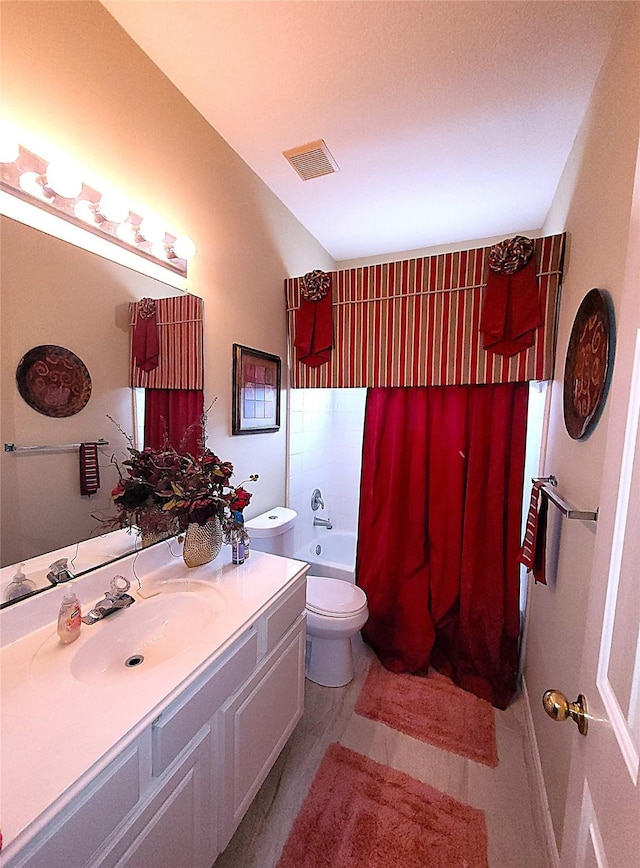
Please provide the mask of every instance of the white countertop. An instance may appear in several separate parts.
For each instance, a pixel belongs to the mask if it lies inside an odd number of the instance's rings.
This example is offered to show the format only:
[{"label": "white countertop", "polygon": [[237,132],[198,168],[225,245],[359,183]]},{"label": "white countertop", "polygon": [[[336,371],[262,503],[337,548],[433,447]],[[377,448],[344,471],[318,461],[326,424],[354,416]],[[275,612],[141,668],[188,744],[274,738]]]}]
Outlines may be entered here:
[{"label": "white countertop", "polygon": [[[62,592],[53,590],[23,601],[0,612],[0,624],[5,645],[0,653],[1,697],[0,822],[5,852],[23,845],[46,824],[51,815],[134,738],[249,627],[265,607],[306,569],[306,563],[256,552],[240,567],[230,564],[231,551],[227,545],[213,563],[190,570],[169,546],[161,545],[148,554],[133,555],[75,581],[74,586],[82,602],[83,614],[108,589],[109,579],[116,573],[131,579],[131,593],[138,598],[135,605],[92,625],[83,625],[79,639],[65,647],[58,642],[55,625]],[[141,578],[142,592],[149,600],[154,587],[165,580],[182,578],[206,582],[215,589],[216,615],[196,636],[186,633],[181,651],[153,668],[128,669],[124,679],[97,678],[95,683],[74,678],[70,661],[96,633],[123,623],[135,607],[146,603],[137,593],[135,575]]]}]

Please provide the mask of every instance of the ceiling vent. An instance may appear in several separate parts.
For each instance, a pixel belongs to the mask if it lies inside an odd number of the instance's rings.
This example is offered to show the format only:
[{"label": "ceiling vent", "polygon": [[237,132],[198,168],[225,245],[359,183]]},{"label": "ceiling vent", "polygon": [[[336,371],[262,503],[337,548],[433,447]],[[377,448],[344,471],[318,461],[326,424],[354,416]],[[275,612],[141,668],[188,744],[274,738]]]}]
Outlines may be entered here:
[{"label": "ceiling vent", "polygon": [[340,171],[338,165],[323,140],[318,140],[283,152],[284,156],[304,181]]}]

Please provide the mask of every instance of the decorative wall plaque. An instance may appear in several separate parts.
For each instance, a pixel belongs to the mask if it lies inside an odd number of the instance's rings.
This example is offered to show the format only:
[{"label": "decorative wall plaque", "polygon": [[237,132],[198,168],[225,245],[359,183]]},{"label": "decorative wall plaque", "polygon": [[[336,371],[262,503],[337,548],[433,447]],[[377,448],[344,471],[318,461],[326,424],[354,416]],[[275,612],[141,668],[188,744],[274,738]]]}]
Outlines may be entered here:
[{"label": "decorative wall plaque", "polygon": [[604,294],[600,289],[592,289],[583,299],[576,314],[568,346],[564,377],[564,417],[567,430],[572,439],[581,439],[594,428],[606,394],[607,379],[610,365],[611,339],[611,325],[608,302]]},{"label": "decorative wall plaque", "polygon": [[19,362],[16,372],[17,387],[23,399],[36,411],[50,417],[67,417],[78,413],[87,403],[91,395],[92,386],[89,372],[81,359],[68,349],[53,345],[41,345],[29,350]]}]

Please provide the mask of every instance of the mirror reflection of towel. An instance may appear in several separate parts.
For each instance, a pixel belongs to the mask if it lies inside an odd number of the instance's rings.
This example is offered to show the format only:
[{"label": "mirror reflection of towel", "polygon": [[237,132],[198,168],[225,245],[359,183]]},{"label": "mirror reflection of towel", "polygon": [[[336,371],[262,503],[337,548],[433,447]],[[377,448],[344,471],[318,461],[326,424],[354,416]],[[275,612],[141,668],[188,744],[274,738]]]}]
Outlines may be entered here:
[{"label": "mirror reflection of towel", "polygon": [[80,488],[82,496],[89,496],[96,493],[100,487],[100,483],[98,457],[98,448],[96,443],[81,443],[79,451],[80,477]]},{"label": "mirror reflection of towel", "polygon": [[298,361],[310,367],[317,367],[330,361],[333,344],[332,302],[331,293],[327,293],[320,301],[311,301],[301,298],[295,321],[296,337],[294,343],[297,350]]},{"label": "mirror reflection of towel", "polygon": [[489,270],[479,330],[483,333],[483,348],[495,354],[507,356],[512,356],[534,345],[535,330],[545,323],[540,310],[536,273],[535,256],[523,267],[511,274],[499,273]]}]

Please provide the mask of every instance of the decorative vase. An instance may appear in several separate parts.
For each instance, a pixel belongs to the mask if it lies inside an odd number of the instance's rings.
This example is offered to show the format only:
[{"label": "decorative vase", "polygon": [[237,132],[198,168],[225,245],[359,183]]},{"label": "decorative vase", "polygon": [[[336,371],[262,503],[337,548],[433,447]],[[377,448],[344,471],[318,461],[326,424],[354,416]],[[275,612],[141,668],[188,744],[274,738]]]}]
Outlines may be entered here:
[{"label": "decorative vase", "polygon": [[171,521],[170,526],[160,530],[158,529],[151,530],[145,529],[140,529],[140,542],[142,549],[165,539],[167,539],[177,535],[180,531],[180,527],[178,521],[175,519]]},{"label": "decorative vase", "polygon": [[219,517],[214,517],[205,524],[190,523],[187,528],[183,550],[183,558],[187,567],[196,567],[208,563],[217,557],[222,549],[223,541],[222,526]]}]

